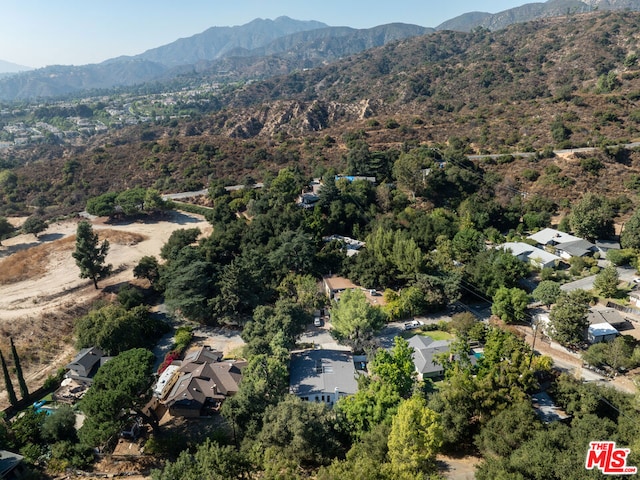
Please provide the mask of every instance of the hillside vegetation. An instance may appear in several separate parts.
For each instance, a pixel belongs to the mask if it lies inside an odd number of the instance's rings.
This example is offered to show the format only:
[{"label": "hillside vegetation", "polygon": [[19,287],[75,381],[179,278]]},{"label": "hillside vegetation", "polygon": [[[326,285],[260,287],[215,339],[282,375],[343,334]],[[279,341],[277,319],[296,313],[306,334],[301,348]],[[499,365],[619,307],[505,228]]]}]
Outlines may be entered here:
[{"label": "hillside vegetation", "polygon": [[[637,60],[640,14],[602,12],[522,24],[497,32],[480,30],[469,33],[442,32],[397,42],[353,56],[332,65],[251,84],[213,96],[212,109],[190,119],[167,121],[124,129],[107,136],[96,136],[86,147],[44,146],[14,151],[2,164],[14,168],[16,178],[4,184],[4,213],[25,212],[28,206],[42,206],[56,212],[78,210],[88,196],[140,186],[154,186],[162,192],[199,189],[217,177],[233,183],[266,178],[285,166],[294,166],[306,175],[321,174],[326,170],[381,170],[375,166],[362,167],[378,155],[393,161],[402,150],[412,145],[425,144],[443,149],[453,146],[468,153],[502,153],[625,143],[637,137],[640,123],[640,66]],[[607,182],[604,172],[594,178],[578,168],[571,174],[576,182],[543,191],[547,194],[572,196],[571,187],[612,188],[611,194],[625,193],[623,182]],[[604,163],[615,176],[636,174],[635,153],[605,155]],[[543,175],[546,163],[531,166],[518,160],[504,171],[512,178],[515,172],[532,169]],[[518,188],[527,190],[534,185],[524,181]],[[482,164],[489,171],[494,166]]]}]

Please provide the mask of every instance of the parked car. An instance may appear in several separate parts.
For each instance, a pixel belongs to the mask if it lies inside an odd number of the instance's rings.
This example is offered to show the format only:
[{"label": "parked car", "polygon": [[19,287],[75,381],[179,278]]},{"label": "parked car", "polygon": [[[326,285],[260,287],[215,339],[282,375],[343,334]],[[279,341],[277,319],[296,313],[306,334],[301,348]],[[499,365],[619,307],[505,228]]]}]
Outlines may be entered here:
[{"label": "parked car", "polygon": [[418,328],[423,325],[423,322],[415,320],[411,321],[404,324],[404,329],[406,330],[410,330]]},{"label": "parked car", "polygon": [[319,317],[315,317],[314,320],[314,326],[318,327],[322,326],[322,319]]}]

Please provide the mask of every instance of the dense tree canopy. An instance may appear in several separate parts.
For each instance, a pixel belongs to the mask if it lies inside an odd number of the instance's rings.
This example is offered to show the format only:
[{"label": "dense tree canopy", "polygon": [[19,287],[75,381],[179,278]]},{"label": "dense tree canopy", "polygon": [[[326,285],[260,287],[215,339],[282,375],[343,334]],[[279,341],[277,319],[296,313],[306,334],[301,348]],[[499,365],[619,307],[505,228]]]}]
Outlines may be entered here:
[{"label": "dense tree canopy", "polygon": [[154,361],[154,355],[148,350],[138,348],[125,351],[107,362],[99,369],[94,378],[92,386],[82,399],[81,404],[82,411],[86,416],[85,422],[79,432],[80,438],[86,445],[99,446],[119,430],[130,409],[136,409],[140,415],[139,407],[143,406],[145,401],[145,395],[152,383],[152,368]]},{"label": "dense tree canopy", "polygon": [[362,348],[365,343],[371,340],[372,334],[381,329],[385,321],[384,315],[380,309],[369,304],[363,292],[357,289],[342,291],[339,300],[332,305],[331,311],[332,333],[339,339],[353,345],[355,349]]},{"label": "dense tree canopy", "polygon": [[609,203],[606,199],[594,194],[588,192],[583,197],[571,210],[570,223],[572,229],[576,235],[591,241],[598,239],[603,239],[610,238],[614,233],[613,223],[614,213]]},{"label": "dense tree canopy", "polygon": [[146,306],[138,306],[129,310],[123,306],[114,304],[90,311],[83,317],[77,320],[74,331],[78,348],[97,346],[104,350],[109,355],[116,355],[132,348],[152,346],[155,339],[168,330],[168,326],[162,322],[151,317]]},{"label": "dense tree canopy", "polygon": [[532,292],[532,297],[537,301],[541,302],[546,305],[549,306],[556,302],[561,293],[560,284],[554,281],[550,280],[542,280],[538,285]]},{"label": "dense tree canopy", "polygon": [[556,303],[552,308],[549,315],[550,321],[550,329],[548,333],[552,338],[565,345],[579,342],[583,340],[585,331],[588,326],[587,314],[591,297],[585,290],[575,290],[570,292],[561,294]]}]

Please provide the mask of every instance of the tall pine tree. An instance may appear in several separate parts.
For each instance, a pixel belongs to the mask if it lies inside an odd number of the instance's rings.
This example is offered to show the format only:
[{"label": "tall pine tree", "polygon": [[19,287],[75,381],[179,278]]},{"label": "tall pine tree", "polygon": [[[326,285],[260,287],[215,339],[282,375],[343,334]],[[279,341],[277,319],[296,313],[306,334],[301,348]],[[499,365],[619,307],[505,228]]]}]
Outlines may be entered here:
[{"label": "tall pine tree", "polygon": [[89,278],[93,281],[95,289],[98,289],[98,280],[103,278],[109,275],[111,271],[111,265],[105,265],[105,259],[109,249],[109,242],[105,239],[100,245],[98,235],[94,232],[90,223],[86,221],[83,221],[78,224],[76,238],[76,248],[72,255],[80,269],[80,278]]},{"label": "tall pine tree", "polygon": [[14,390],[12,382],[10,378],[8,369],[3,355],[0,350],[0,361],[2,368],[6,387],[9,401],[12,406],[17,405],[18,401]]},{"label": "tall pine tree", "polygon": [[19,357],[12,338],[10,336],[10,341],[12,354],[14,361],[15,368],[21,394],[23,400],[29,398],[29,393],[23,374],[21,366]]}]

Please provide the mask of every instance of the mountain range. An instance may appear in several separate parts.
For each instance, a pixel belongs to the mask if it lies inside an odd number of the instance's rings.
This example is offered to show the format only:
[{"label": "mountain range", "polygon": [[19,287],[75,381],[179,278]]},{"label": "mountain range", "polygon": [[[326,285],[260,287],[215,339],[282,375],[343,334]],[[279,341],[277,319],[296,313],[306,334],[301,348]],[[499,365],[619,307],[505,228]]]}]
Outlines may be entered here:
[{"label": "mountain range", "polygon": [[[480,27],[492,30],[500,30],[512,24],[544,18],[579,14],[597,10],[640,10],[640,0],[550,0],[544,3],[532,3],[494,14],[479,12],[467,13],[443,23],[434,29],[399,23],[383,25],[368,29],[355,29],[347,27],[332,27],[318,21],[299,21],[283,16],[273,20],[257,19],[242,26],[230,27],[213,27],[199,34],[132,56],[117,57],[98,64],[79,66],[51,66],[17,74],[0,76],[0,101],[30,100],[80,94],[85,91],[126,87],[152,82],[159,85],[179,78],[183,82],[220,82],[258,80],[324,65],[371,48],[383,46],[390,42],[444,30],[467,32]],[[28,69],[0,61],[0,75],[5,71],[15,72]]]}]

